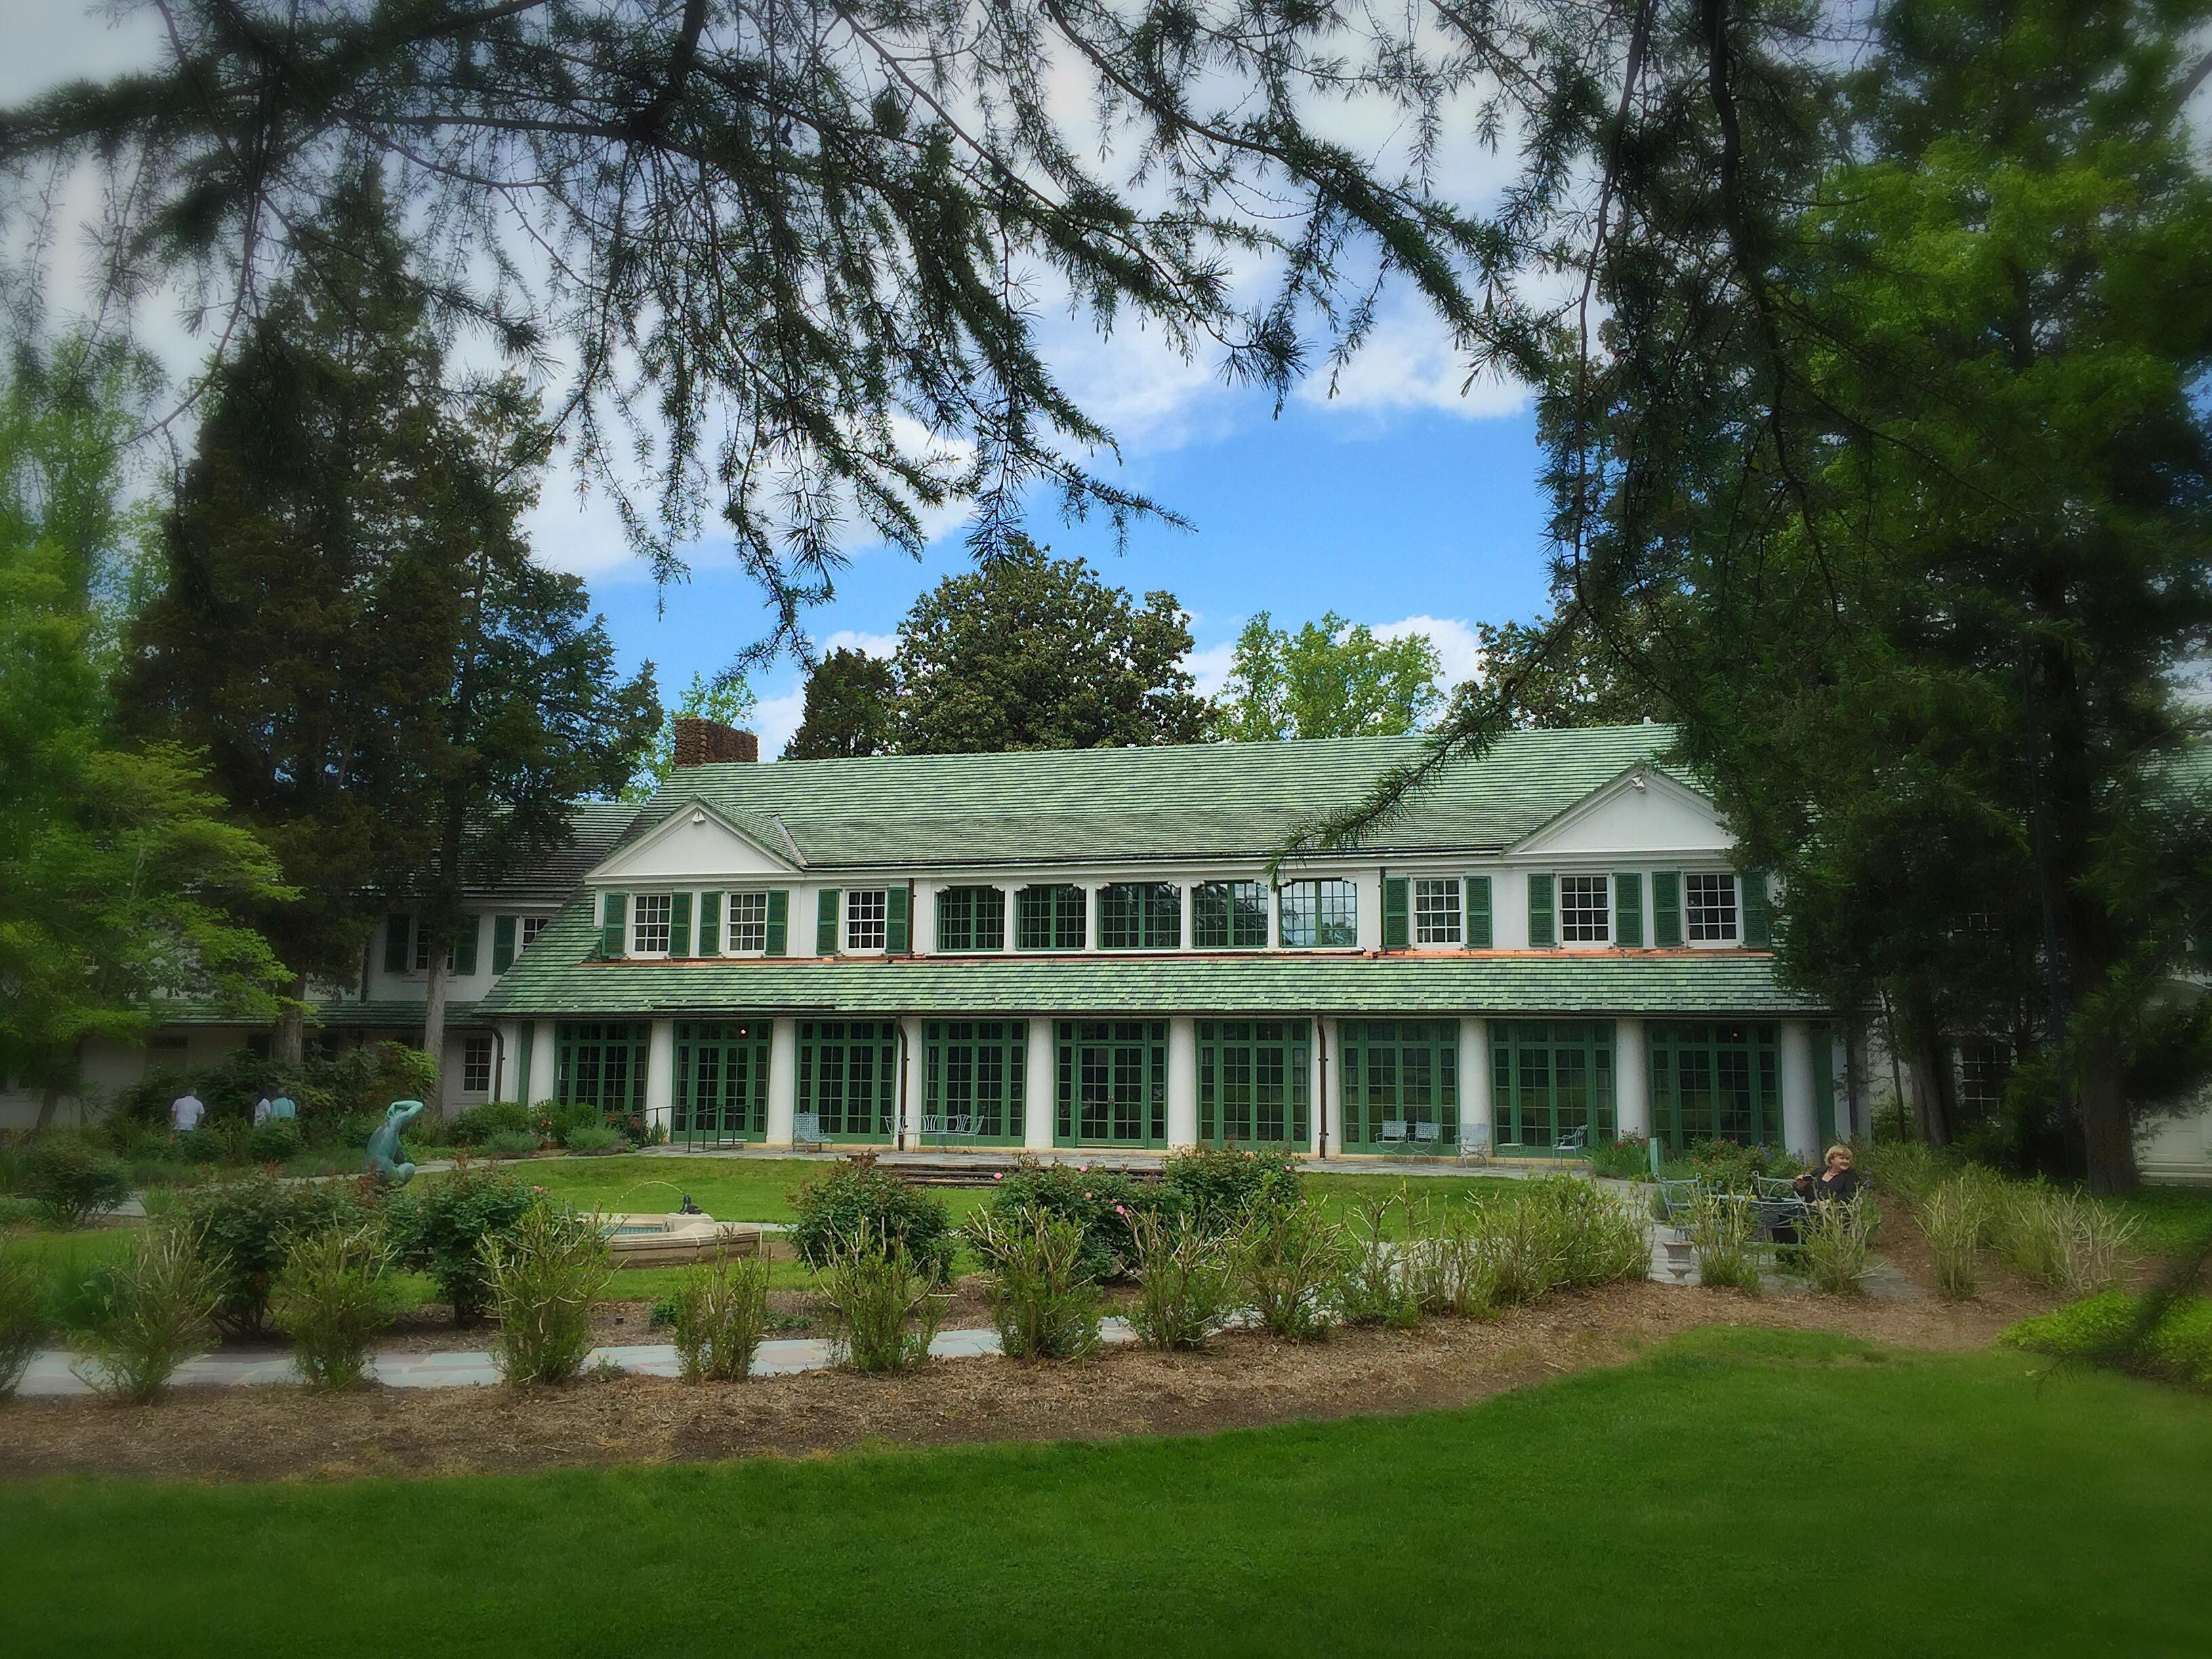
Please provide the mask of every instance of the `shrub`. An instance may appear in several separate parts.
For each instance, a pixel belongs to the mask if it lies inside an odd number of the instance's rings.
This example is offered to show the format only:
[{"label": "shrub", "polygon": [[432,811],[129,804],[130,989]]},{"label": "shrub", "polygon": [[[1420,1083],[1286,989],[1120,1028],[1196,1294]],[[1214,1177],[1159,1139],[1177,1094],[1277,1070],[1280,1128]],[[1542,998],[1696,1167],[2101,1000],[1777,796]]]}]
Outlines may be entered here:
[{"label": "shrub", "polygon": [[394,1247],[404,1263],[429,1271],[437,1283],[439,1297],[452,1306],[456,1324],[467,1325],[480,1319],[492,1296],[481,1252],[485,1241],[509,1236],[532,1206],[532,1190],[505,1172],[493,1168],[462,1169],[386,1200]]},{"label": "shrub", "polygon": [[354,1230],[368,1218],[363,1201],[351,1187],[336,1183],[283,1182],[264,1175],[194,1189],[179,1206],[178,1218],[208,1269],[216,1296],[214,1318],[224,1330],[240,1334],[261,1329],[267,1319],[271,1286],[296,1239],[327,1231]]},{"label": "shrub", "polygon": [[572,1153],[585,1155],[601,1155],[627,1149],[629,1143],[617,1131],[600,1124],[569,1129],[562,1144]]},{"label": "shrub", "polygon": [[1916,1208],[1954,1168],[1954,1164],[1918,1140],[1878,1139],[1871,1142],[1854,1144],[1854,1165],[1863,1177]]},{"label": "shrub", "polygon": [[1498,1281],[1496,1265],[1484,1248],[1465,1206],[1427,1197],[1410,1211],[1406,1243],[1407,1270],[1419,1308],[1426,1314],[1477,1316],[1489,1311],[1496,1297]]},{"label": "shrub", "polygon": [[141,1403],[155,1399],[180,1364],[203,1346],[217,1295],[207,1267],[184,1228],[148,1229],[135,1238],[130,1255],[106,1276],[106,1295],[94,1323],[79,1335],[87,1353],[76,1367],[79,1377],[105,1396]]},{"label": "shrub", "polygon": [[1349,1324],[1389,1324],[1405,1328],[1418,1323],[1421,1310],[1419,1292],[1407,1270],[1408,1259],[1392,1236],[1389,1218],[1407,1200],[1402,1189],[1394,1196],[1361,1199],[1354,1203],[1343,1261],[1333,1296],[1341,1317]]},{"label": "shrub", "polygon": [[1858,1295],[1863,1291],[1872,1243],[1879,1229],[1879,1217],[1871,1202],[1863,1196],[1846,1201],[1829,1201],[1814,1206],[1810,1214],[1799,1223],[1800,1245],[1789,1257],[1818,1290],[1836,1295]]},{"label": "shrub", "polygon": [[399,1292],[392,1273],[390,1251],[374,1228],[362,1225],[349,1230],[330,1229],[294,1238],[270,1293],[270,1305],[276,1324],[295,1344],[294,1361],[304,1382],[316,1389],[341,1389],[362,1382],[373,1345],[399,1312]]},{"label": "shrub", "polygon": [[2136,1228],[2134,1219],[2081,1194],[2058,1190],[2041,1182],[2008,1188],[1996,1205],[1990,1238],[2001,1256],[2017,1272],[2079,1297],[2110,1288],[2119,1274],[2123,1250]]},{"label": "shrub", "polygon": [[581,1131],[604,1129],[609,1127],[601,1109],[587,1102],[568,1103],[547,1101],[530,1109],[522,1125],[544,1140],[565,1146],[570,1134]]},{"label": "shrub", "polygon": [[1780,1149],[1771,1149],[1762,1145],[1745,1146],[1725,1139],[1694,1142],[1689,1149],[1688,1162],[1692,1170],[1705,1185],[1733,1192],[1751,1192],[1754,1176],[1796,1173],[1798,1164]]},{"label": "shrub", "polygon": [[22,1194],[36,1206],[46,1224],[58,1228],[76,1228],[114,1208],[131,1195],[128,1171],[118,1158],[83,1140],[43,1135],[23,1155],[19,1181]]},{"label": "shrub", "polygon": [[1649,1142],[1644,1134],[1632,1133],[1607,1142],[1599,1142],[1589,1148],[1588,1157],[1593,1173],[1601,1176],[1632,1180],[1648,1176],[1650,1172]]},{"label": "shrub", "polygon": [[1187,1212],[1167,1216],[1141,1211],[1128,1217],[1138,1294],[1127,1316],[1133,1328],[1146,1345],[1160,1350],[1195,1349],[1225,1323],[1236,1309],[1236,1269],[1229,1241],[1220,1233],[1203,1231]]},{"label": "shrub", "polygon": [[189,1164],[212,1164],[222,1163],[230,1156],[231,1140],[222,1127],[204,1121],[199,1127],[177,1134],[173,1143],[176,1157]]},{"label": "shrub", "polygon": [[1261,1206],[1249,1212],[1242,1220],[1232,1245],[1240,1290],[1268,1333],[1285,1340],[1312,1340],[1326,1335],[1328,1324],[1328,1300],[1346,1267],[1348,1252],[1342,1229],[1326,1219],[1316,1206],[1303,1204]]},{"label": "shrub", "polygon": [[486,1237],[481,1248],[483,1268],[501,1322],[493,1354],[502,1375],[512,1386],[569,1382],[580,1370],[592,1348],[592,1310],[614,1273],[599,1218],[542,1200],[532,1204],[511,1230]]},{"label": "shrub", "polygon": [[1235,1224],[1256,1206],[1294,1205],[1303,1202],[1305,1194],[1289,1152],[1198,1148],[1169,1154],[1157,1193],[1172,1200],[1171,1206],[1187,1211],[1200,1228],[1218,1231]]},{"label": "shrub", "polygon": [[874,1232],[860,1231],[849,1243],[835,1247],[819,1273],[817,1285],[829,1315],[830,1347],[841,1361],[865,1372],[898,1372],[919,1367],[927,1358],[930,1344],[942,1320],[945,1297],[936,1290],[937,1282],[908,1251]]},{"label": "shrub", "polygon": [[1126,1278],[1134,1267],[1131,1218],[1140,1214],[1164,1214],[1182,1201],[1160,1185],[1140,1183],[1121,1171],[1088,1170],[1024,1158],[1014,1170],[995,1182],[988,1207],[1006,1213],[1034,1209],[1074,1223],[1083,1230],[1085,1272],[1101,1281]]},{"label": "shrub", "polygon": [[933,1285],[949,1279],[957,1242],[944,1200],[870,1162],[856,1160],[837,1164],[789,1195],[797,1214],[788,1235],[800,1259],[820,1272],[843,1259],[865,1241],[872,1241],[876,1248],[906,1255]]},{"label": "shrub", "polygon": [[[537,1140],[531,1113],[522,1103],[514,1102],[489,1102],[456,1114],[444,1120],[444,1128],[452,1145],[471,1148],[483,1146],[495,1136],[504,1134],[531,1134],[533,1148]],[[384,1113],[380,1106],[375,1114],[380,1122]]]},{"label": "shrub", "polygon": [[1522,1207],[1534,1206],[1541,1222],[1554,1233],[1559,1285],[1571,1288],[1588,1288],[1626,1279],[1643,1280],[1650,1275],[1650,1248],[1646,1225],[1636,1206],[1588,1180],[1564,1174],[1526,1182],[1519,1199]]},{"label": "shrub", "polygon": [[1687,1230],[1701,1283],[1709,1287],[1741,1289],[1756,1296],[1761,1290],[1759,1253],[1757,1234],[1757,1211],[1749,1204],[1723,1194],[1706,1194],[1698,1199]]},{"label": "shrub", "polygon": [[986,1292],[1004,1354],[1017,1360],[1073,1359],[1094,1352],[1099,1343],[1100,1298],[1097,1283],[1085,1267],[1085,1229],[1072,1218],[1035,1208],[978,1211],[965,1231],[988,1276]]},{"label": "shrub", "polygon": [[47,1332],[43,1277],[26,1255],[21,1252],[0,1250],[0,1403],[11,1397]]},{"label": "shrub", "polygon": [[2142,1304],[2137,1297],[2109,1290],[2012,1326],[1999,1340],[2010,1346],[2066,1358],[2076,1358],[2172,1380],[2212,1386],[2212,1297],[2182,1298],[2171,1304],[2155,1326],[2138,1338]]},{"label": "shrub", "polygon": [[306,1141],[297,1122],[275,1120],[251,1127],[247,1133],[246,1147],[249,1158],[255,1163],[284,1163],[298,1156],[305,1150]]},{"label": "shrub", "polygon": [[[734,1261],[725,1258],[686,1269],[674,1297],[667,1299],[670,1325],[683,1378],[688,1382],[744,1380],[768,1325],[769,1262],[763,1257]],[[658,1316],[663,1304],[656,1302],[653,1311]]]},{"label": "shrub", "polygon": [[1981,1183],[1960,1178],[1943,1182],[1928,1193],[1917,1206],[1917,1220],[1929,1244],[1937,1291],[1945,1300],[1972,1299],[1978,1289],[1979,1255],[1994,1213],[1990,1199]]},{"label": "shrub", "polygon": [[1472,1219],[1474,1236],[1492,1270],[1494,1297],[1498,1302],[1509,1304],[1533,1302],[1563,1283],[1559,1231],[1550,1213],[1538,1206],[1506,1198],[1487,1200],[1474,1210]]},{"label": "shrub", "polygon": [[496,1160],[507,1160],[533,1157],[541,1148],[541,1143],[534,1133],[526,1131],[513,1132],[502,1131],[489,1136],[477,1149],[484,1158]]}]

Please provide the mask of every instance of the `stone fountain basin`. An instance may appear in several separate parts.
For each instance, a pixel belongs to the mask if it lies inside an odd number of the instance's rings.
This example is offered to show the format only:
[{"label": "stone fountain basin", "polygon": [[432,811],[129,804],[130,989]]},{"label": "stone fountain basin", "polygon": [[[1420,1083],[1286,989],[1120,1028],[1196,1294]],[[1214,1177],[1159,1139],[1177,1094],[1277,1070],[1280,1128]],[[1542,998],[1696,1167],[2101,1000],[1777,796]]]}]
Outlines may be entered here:
[{"label": "stone fountain basin", "polygon": [[731,1256],[765,1255],[772,1259],[792,1259],[792,1249],[781,1237],[782,1229],[775,1224],[720,1222],[703,1214],[620,1212],[605,1217],[609,1252],[617,1268],[630,1268],[680,1265]]}]

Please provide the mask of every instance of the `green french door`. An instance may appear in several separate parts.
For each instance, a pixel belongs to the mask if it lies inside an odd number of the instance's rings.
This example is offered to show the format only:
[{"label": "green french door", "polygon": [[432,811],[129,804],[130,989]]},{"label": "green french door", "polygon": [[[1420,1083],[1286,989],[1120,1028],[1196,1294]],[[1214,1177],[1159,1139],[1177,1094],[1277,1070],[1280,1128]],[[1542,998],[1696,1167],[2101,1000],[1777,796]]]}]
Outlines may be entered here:
[{"label": "green french door", "polygon": [[1355,1152],[1434,1152],[1455,1149],[1458,1138],[1458,1029],[1456,1020],[1346,1022],[1340,1027],[1341,1057],[1339,1069],[1344,1151]]},{"label": "green french door", "polygon": [[1778,1028],[1771,1022],[1654,1022],[1647,1028],[1654,1131],[1677,1155],[1700,1140],[1728,1140],[1744,1145],[1780,1145],[1782,1133],[1778,1067]]},{"label": "green french door", "polygon": [[1583,1130],[1590,1143],[1612,1140],[1617,1133],[1613,1028],[1611,1021],[1498,1021],[1492,1024],[1492,1055],[1496,1144],[1502,1149],[1548,1151]]},{"label": "green french door", "polygon": [[1247,1020],[1197,1021],[1198,1105],[1197,1138],[1201,1144],[1220,1147],[1262,1146],[1303,1149],[1310,1146],[1309,1027],[1304,1020]]},{"label": "green french door", "polygon": [[800,1021],[798,1030],[797,1138],[837,1141],[890,1141],[894,1134],[897,1061],[896,1027],[890,1021]]},{"label": "green french door", "polygon": [[563,1103],[585,1103],[597,1108],[607,1122],[623,1127],[638,1139],[643,1136],[648,1027],[641,1022],[562,1022],[556,1028],[556,1098]]},{"label": "green french door", "polygon": [[765,1135],[772,1024],[763,1022],[678,1022],[675,1029],[674,1079],[671,1138],[675,1143],[694,1146],[759,1142]]},{"label": "green french door", "polygon": [[1057,1027],[1055,1146],[1158,1147],[1166,1143],[1166,1023],[1159,1021],[1060,1021]]},{"label": "green french door", "polygon": [[923,1145],[1022,1145],[1024,1138],[1027,1025],[1022,1021],[929,1021],[924,1026],[924,1102],[921,1135]]}]

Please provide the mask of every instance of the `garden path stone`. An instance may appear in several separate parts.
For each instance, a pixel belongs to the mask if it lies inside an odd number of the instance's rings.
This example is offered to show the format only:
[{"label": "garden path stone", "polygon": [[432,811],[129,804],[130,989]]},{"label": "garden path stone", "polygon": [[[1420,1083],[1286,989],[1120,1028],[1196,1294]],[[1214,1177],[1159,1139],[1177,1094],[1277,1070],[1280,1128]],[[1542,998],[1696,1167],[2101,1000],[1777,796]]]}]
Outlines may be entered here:
[{"label": "garden path stone", "polygon": [[[422,1389],[498,1385],[501,1380],[494,1356],[485,1350],[380,1353],[371,1361],[369,1376],[394,1388]],[[172,1386],[261,1386],[298,1382],[289,1358],[230,1358],[203,1356],[185,1362],[172,1380]],[[787,1376],[830,1368],[835,1363],[829,1342],[806,1337],[763,1342],[755,1357],[750,1373],[757,1376]],[[35,1355],[17,1391],[22,1397],[81,1397],[95,1392],[71,1370],[79,1357],[67,1351],[49,1349]],[[584,1364],[586,1371],[605,1366],[638,1375],[673,1377],[680,1374],[675,1347],[665,1343],[612,1346],[593,1349]],[[932,1358],[951,1359],[989,1357],[1000,1352],[996,1331],[979,1328],[939,1332],[930,1344]],[[1110,1317],[1102,1322],[1101,1342],[1116,1346],[1137,1340],[1126,1321]]]}]

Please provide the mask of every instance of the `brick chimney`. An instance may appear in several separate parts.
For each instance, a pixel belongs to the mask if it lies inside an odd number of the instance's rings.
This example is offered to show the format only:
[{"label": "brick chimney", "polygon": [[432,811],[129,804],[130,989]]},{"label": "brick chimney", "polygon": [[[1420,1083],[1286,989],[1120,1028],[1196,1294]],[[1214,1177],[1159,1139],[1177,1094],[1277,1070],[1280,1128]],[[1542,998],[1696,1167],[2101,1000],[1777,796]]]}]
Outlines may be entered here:
[{"label": "brick chimney", "polygon": [[758,740],[756,734],[697,716],[678,716],[674,722],[673,767],[684,768],[717,763],[756,763],[758,759]]}]

